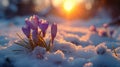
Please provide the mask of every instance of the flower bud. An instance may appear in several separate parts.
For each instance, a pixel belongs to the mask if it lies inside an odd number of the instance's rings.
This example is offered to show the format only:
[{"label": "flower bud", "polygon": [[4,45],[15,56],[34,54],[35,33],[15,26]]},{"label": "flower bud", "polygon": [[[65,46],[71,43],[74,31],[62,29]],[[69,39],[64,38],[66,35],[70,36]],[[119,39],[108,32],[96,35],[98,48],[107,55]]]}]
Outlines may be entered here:
[{"label": "flower bud", "polygon": [[92,24],[89,28],[90,31],[95,32],[96,32],[96,27],[93,25]]},{"label": "flower bud", "polygon": [[104,23],[106,24],[103,24],[104,29],[105,28],[108,28],[108,24]]},{"label": "flower bud", "polygon": [[102,30],[99,30],[98,33],[99,36],[108,36],[106,31]]},{"label": "flower bud", "polygon": [[52,24],[51,28],[51,32],[52,42],[52,44],[55,37],[56,37],[57,31],[57,24],[53,23],[55,24]]},{"label": "flower bud", "polygon": [[39,23],[39,28],[41,29],[43,36],[44,37],[45,37],[46,31],[48,27],[49,23],[46,21],[42,21],[42,23]]},{"label": "flower bud", "polygon": [[26,36],[27,37],[29,38],[30,36],[30,27],[28,26],[24,27],[22,27],[22,30],[23,32]]}]

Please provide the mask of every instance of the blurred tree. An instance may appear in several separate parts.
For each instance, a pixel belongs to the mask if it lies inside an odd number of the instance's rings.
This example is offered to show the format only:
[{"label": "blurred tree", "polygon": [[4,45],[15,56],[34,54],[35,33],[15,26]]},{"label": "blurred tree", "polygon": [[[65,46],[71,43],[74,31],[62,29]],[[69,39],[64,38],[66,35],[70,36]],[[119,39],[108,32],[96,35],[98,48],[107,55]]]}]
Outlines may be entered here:
[{"label": "blurred tree", "polygon": [[17,5],[18,9],[18,10],[17,14],[20,15],[25,15],[34,14],[36,12],[32,9],[35,8],[34,3],[33,5],[33,0],[26,1],[26,2],[21,0]]},{"label": "blurred tree", "polygon": [[20,0],[8,0],[9,4],[6,8],[4,12],[5,12],[5,17],[7,18],[11,18],[15,16],[18,10],[17,5],[19,1]]},{"label": "blurred tree", "polygon": [[113,19],[115,18],[115,19],[119,17],[120,15],[120,0],[105,0],[105,5],[104,3],[105,8],[109,10],[110,14],[111,14]]},{"label": "blurred tree", "polygon": [[94,6],[95,4],[96,6],[94,7],[99,8],[104,8],[108,11],[106,12],[110,12],[109,13],[113,19],[115,19],[119,18],[120,14],[120,0],[95,0]]},{"label": "blurred tree", "polygon": [[[95,0],[94,6],[95,5],[95,8],[97,8],[97,11],[99,8],[105,8],[110,15],[112,19],[112,21],[111,22],[110,25],[120,25],[120,0]],[[96,9],[95,10],[96,10]]]}]

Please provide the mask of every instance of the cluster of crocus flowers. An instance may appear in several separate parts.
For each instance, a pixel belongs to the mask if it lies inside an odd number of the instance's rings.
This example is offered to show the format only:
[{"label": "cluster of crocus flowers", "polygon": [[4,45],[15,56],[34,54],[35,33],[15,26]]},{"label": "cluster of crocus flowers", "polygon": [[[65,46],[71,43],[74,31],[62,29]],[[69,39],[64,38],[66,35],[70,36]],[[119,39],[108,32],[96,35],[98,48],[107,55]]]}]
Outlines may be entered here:
[{"label": "cluster of crocus flowers", "polygon": [[109,26],[106,22],[105,25],[104,23],[102,27],[105,29],[100,30],[102,29],[98,30],[97,31],[97,27],[95,25],[91,25],[89,28],[90,31],[92,32],[96,32],[99,36],[103,36],[112,37],[113,33],[114,35],[114,30],[109,29]]},{"label": "cluster of crocus flowers", "polygon": [[38,46],[42,47],[46,49],[46,51],[50,51],[51,49],[52,46],[53,48],[53,43],[55,36],[56,38],[57,30],[57,24],[55,24],[55,23],[51,25],[51,38],[48,45],[47,43],[46,43],[44,39],[45,35],[46,37],[46,32],[48,28],[49,24],[47,20],[42,19],[38,19],[40,18],[36,15],[31,16],[30,18],[26,18],[25,21],[25,26],[23,27],[22,28],[23,33],[26,35],[27,39],[27,41],[23,39],[22,38],[24,45],[21,45],[21,42],[18,42],[16,43],[27,48],[31,50],[35,50],[33,49]]}]

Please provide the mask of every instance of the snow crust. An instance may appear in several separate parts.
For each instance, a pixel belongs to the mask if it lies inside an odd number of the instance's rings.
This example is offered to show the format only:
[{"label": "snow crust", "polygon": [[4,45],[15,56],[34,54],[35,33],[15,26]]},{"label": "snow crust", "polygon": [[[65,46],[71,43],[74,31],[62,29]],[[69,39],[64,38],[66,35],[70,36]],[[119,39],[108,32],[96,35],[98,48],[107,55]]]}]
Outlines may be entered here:
[{"label": "snow crust", "polygon": [[[4,64],[9,65],[11,64],[12,65],[15,67],[120,67],[120,40],[119,33],[120,35],[120,30],[118,27],[117,29],[113,27],[108,29],[114,29],[115,31],[114,36],[112,37],[98,36],[100,35],[95,32],[91,32],[89,29],[90,24],[91,25],[95,25],[97,28],[97,30],[103,30],[102,25],[106,22],[110,21],[110,19],[104,19],[106,18],[101,19],[97,19],[95,18],[91,20],[89,20],[89,22],[82,21],[78,20],[80,21],[65,22],[58,23],[58,31],[56,39],[55,37],[54,46],[52,52],[46,52],[44,48],[38,47],[37,47],[30,53],[29,53],[22,47],[18,46],[13,42],[18,40],[20,40],[19,39],[16,34],[16,33],[20,33],[23,37],[25,37],[20,29],[22,25],[23,27],[24,22],[23,18],[18,17],[13,19],[16,23],[11,24],[7,21],[5,20],[1,20],[0,27],[0,67],[3,67]],[[18,50],[16,49],[20,49],[24,51],[18,52],[12,51],[14,50]],[[47,34],[46,40],[47,42],[49,38],[51,36]],[[115,50],[118,56],[115,56],[115,53],[114,51]],[[50,29],[49,28],[47,33],[50,33]],[[113,45],[114,47],[115,48],[113,50]],[[4,22],[6,23],[1,23]],[[9,59],[9,63],[8,61]]]}]

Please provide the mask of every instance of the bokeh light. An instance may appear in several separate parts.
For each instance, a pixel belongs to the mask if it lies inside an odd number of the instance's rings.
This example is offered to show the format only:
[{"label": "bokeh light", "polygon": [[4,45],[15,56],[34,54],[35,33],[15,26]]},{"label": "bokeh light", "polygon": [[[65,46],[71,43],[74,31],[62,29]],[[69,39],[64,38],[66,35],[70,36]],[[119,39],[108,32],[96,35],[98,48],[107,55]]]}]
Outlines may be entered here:
[{"label": "bokeh light", "polygon": [[76,4],[76,1],[74,0],[65,0],[65,2],[63,4],[64,9],[69,12],[70,10],[71,12],[72,8],[73,10]]}]

